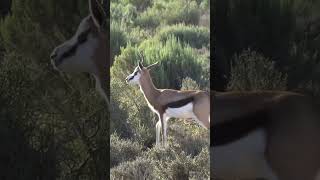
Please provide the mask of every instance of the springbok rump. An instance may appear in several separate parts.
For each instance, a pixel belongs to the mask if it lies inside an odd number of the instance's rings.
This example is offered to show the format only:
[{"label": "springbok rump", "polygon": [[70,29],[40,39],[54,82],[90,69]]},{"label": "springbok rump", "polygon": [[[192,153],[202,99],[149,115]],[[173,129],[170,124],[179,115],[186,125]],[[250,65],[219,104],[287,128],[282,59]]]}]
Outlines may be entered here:
[{"label": "springbok rump", "polygon": [[227,180],[236,179],[253,179],[260,178],[270,180],[320,180],[320,173],[320,108],[312,98],[298,93],[287,92],[263,91],[261,92],[227,92],[221,93],[215,92],[211,92],[213,123],[211,123],[211,175]]},{"label": "springbok rump", "polygon": [[156,124],[156,145],[159,145],[160,139],[160,132],[162,129],[162,141],[164,146],[168,145],[167,144],[167,121],[172,117],[176,118],[193,119],[197,121],[200,125],[209,130],[210,124],[210,102],[209,93],[204,91],[197,90],[187,91],[181,91],[170,89],[157,89],[154,85],[152,79],[150,75],[149,70],[157,64],[157,63],[144,67],[140,61],[138,65],[133,72],[126,79],[127,83],[132,84],[138,84],[145,98],[150,109],[158,115],[159,120]]},{"label": "springbok rump", "polygon": [[89,0],[89,6],[90,14],[81,21],[76,32],[72,38],[54,49],[50,56],[52,64],[55,69],[60,71],[69,73],[74,72],[84,72],[92,74],[96,80],[96,88],[108,103],[107,91],[108,92],[109,73],[109,69],[111,62],[109,56],[109,51],[110,47],[109,42],[109,36],[103,28],[103,23],[107,21],[102,5],[95,0]]}]

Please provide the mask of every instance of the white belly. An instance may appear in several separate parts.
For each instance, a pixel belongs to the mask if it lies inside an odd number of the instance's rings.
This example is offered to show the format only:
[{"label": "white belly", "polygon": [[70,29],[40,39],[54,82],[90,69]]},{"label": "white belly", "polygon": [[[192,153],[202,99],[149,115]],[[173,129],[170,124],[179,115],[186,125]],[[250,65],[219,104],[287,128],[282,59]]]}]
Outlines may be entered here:
[{"label": "white belly", "polygon": [[167,108],[165,112],[165,115],[168,117],[179,118],[183,118],[187,119],[190,118],[194,118],[193,107],[193,103],[189,103],[184,106],[177,108]]},{"label": "white belly", "polygon": [[211,168],[213,168],[214,175],[220,178],[233,179],[238,179],[265,178],[269,180],[275,180],[277,179],[266,162],[264,154],[266,146],[265,131],[259,129],[249,134],[248,136],[230,144],[213,148],[211,149],[213,157],[211,157]]}]

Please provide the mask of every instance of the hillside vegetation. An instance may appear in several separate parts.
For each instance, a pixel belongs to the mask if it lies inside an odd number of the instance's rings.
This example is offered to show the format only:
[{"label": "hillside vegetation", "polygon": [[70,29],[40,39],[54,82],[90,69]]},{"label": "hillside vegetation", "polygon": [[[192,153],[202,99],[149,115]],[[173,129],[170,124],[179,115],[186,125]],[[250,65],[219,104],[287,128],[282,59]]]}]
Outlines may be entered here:
[{"label": "hillside vegetation", "polygon": [[141,58],[140,51],[144,54],[145,60],[143,64],[148,65],[159,61],[159,64],[151,70],[151,75],[157,88],[188,89],[194,89],[209,90],[210,38],[209,22],[207,18],[209,11],[209,1],[205,0],[113,0],[111,4],[111,33],[112,55],[115,59],[114,65],[111,69],[111,99],[112,103],[111,114],[111,179],[209,179],[209,132],[194,122],[189,122],[179,119],[172,119],[169,123],[169,148],[163,149],[155,146],[156,138],[155,125],[159,118],[148,107],[143,95],[138,86],[131,86],[125,83],[125,79],[134,69]]}]

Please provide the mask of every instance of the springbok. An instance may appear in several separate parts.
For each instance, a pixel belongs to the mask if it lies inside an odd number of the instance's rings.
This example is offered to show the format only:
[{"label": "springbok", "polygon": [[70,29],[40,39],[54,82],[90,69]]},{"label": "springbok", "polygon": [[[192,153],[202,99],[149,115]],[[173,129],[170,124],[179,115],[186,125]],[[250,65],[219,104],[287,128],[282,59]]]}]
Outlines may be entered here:
[{"label": "springbok", "polygon": [[96,82],[96,88],[108,103],[109,81],[109,68],[111,63],[109,57],[109,40],[109,36],[103,28],[103,23],[107,20],[101,4],[96,1],[98,0],[89,0],[89,5],[90,15],[84,18],[81,22],[74,36],[69,40],[54,49],[50,56],[52,64],[56,70],[64,72],[84,72],[92,74],[95,78]]},{"label": "springbok", "polygon": [[132,84],[138,84],[145,98],[150,109],[158,115],[159,120],[156,124],[156,145],[159,145],[160,139],[160,130],[162,130],[162,141],[164,146],[168,145],[167,144],[167,121],[172,117],[177,118],[192,119],[196,120],[199,124],[205,128],[209,129],[210,125],[210,102],[209,93],[204,91],[196,90],[181,91],[177,90],[169,89],[157,89],[154,85],[152,79],[150,75],[149,70],[158,63],[155,63],[146,67],[143,66],[141,61],[140,61],[132,74],[129,75],[126,79],[127,83]]},{"label": "springbok", "polygon": [[319,107],[311,97],[297,93],[291,92],[269,91],[263,91],[261,92],[211,92],[211,96],[213,119],[211,126],[211,175],[224,179],[252,179],[261,178],[269,180],[320,180],[320,116]]}]

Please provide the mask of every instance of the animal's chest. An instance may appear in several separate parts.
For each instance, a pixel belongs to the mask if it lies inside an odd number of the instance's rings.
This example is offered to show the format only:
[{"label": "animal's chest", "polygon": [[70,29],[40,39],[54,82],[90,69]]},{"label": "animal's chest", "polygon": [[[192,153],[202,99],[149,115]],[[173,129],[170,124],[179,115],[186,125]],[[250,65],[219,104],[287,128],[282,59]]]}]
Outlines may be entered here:
[{"label": "animal's chest", "polygon": [[193,109],[193,103],[189,103],[185,105],[180,107],[174,108],[169,107],[165,109],[165,115],[169,117],[180,118],[194,118]]}]

